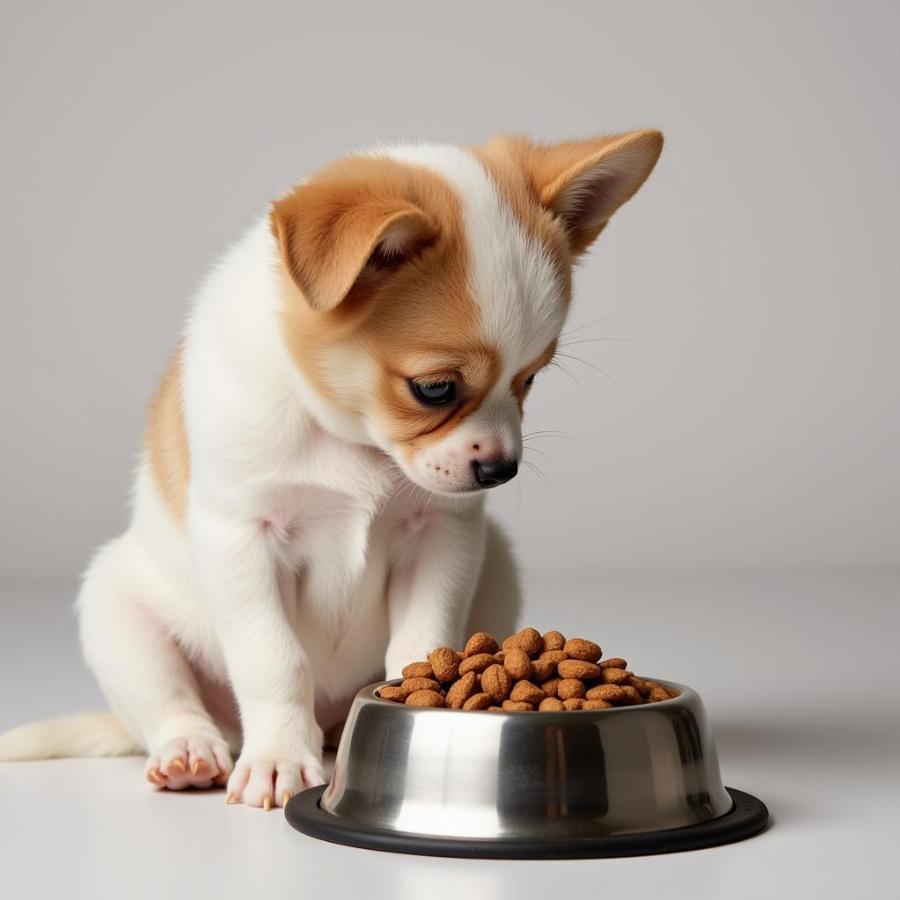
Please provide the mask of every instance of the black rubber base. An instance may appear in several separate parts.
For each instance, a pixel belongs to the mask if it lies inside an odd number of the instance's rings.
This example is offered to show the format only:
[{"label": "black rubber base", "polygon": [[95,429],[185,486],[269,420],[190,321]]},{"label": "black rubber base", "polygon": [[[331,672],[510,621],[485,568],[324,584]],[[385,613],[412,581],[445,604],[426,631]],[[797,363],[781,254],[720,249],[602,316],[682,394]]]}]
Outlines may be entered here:
[{"label": "black rubber base", "polygon": [[626,857],[668,853],[699,849],[735,842],[760,833],[768,823],[768,808],[756,797],[735,789],[726,788],[735,803],[732,810],[723,816],[703,824],[660,831],[635,834],[546,840],[530,839],[466,839],[437,837],[395,832],[387,829],[356,826],[322,810],[318,801],[326,787],[320,786],[295,795],[285,807],[285,818],[298,831],[317,839],[367,849],[421,855],[468,858],[543,859]]}]

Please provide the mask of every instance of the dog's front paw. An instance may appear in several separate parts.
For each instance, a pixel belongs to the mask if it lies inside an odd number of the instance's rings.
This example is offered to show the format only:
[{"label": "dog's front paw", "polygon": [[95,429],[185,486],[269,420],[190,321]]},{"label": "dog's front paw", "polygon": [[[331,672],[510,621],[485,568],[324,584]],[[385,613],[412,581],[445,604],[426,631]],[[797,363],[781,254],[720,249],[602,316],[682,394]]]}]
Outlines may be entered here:
[{"label": "dog's front paw", "polygon": [[259,807],[268,810],[275,806],[284,806],[293,794],[326,783],[320,754],[310,752],[291,759],[268,757],[255,754],[251,757],[245,753],[240,756],[228,781],[227,790],[227,802]]},{"label": "dog's front paw", "polygon": [[206,734],[197,734],[186,737],[175,738],[166,741],[150,753],[145,766],[145,777],[154,787],[178,791],[187,788],[206,788],[224,784],[232,770],[232,763],[227,744],[222,738]]}]

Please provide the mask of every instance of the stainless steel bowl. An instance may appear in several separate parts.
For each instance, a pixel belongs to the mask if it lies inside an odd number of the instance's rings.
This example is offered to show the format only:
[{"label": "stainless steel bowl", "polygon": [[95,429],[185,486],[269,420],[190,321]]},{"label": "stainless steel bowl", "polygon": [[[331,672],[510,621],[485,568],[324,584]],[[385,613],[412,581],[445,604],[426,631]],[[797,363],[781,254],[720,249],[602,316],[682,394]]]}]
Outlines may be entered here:
[{"label": "stainless steel bowl", "polygon": [[330,785],[299,795],[288,804],[287,818],[298,829],[325,839],[384,849],[469,856],[590,856],[683,849],[738,839],[763,828],[768,815],[759,800],[723,787],[716,754],[700,696],[688,686],[660,681],[680,693],[676,698],[648,705],[592,711],[542,713],[462,711],[413,707],[382,701],[376,692],[389,681],[364,688],[356,697],[343,733]]}]

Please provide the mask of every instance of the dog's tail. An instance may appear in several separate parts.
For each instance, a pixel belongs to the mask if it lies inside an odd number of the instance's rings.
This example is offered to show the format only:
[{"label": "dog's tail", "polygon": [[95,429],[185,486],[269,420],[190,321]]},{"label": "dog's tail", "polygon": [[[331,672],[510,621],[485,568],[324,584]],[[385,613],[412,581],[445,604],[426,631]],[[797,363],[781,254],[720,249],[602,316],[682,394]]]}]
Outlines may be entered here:
[{"label": "dog's tail", "polygon": [[119,719],[111,712],[73,715],[40,721],[15,727],[0,734],[0,761],[12,761],[75,757],[104,757],[134,755],[143,752],[143,748],[125,728]]}]

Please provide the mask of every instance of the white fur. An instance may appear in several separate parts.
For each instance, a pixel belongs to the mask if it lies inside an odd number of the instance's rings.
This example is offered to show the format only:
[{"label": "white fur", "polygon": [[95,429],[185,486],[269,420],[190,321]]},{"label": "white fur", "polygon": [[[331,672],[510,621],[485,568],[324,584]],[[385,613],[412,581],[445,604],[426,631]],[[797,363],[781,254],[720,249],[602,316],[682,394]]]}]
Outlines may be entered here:
[{"label": "white fur", "polygon": [[486,458],[497,456],[519,459],[522,453],[520,413],[510,385],[515,374],[538,358],[563,327],[565,305],[554,266],[544,248],[526,235],[497,191],[496,186],[476,156],[454,145],[418,144],[379,149],[376,153],[427,168],[447,181],[461,199],[469,263],[469,288],[479,310],[481,335],[485,343],[502,350],[502,370],[493,389],[480,406],[459,428],[416,460],[409,476],[433,491],[457,490],[471,480],[472,445],[478,444],[480,454]]},{"label": "white fur", "polygon": [[[127,532],[102,548],[86,574],[78,605],[84,654],[129,736],[105,748],[113,752],[141,745],[148,753],[147,774],[168,773],[166,787],[205,785],[225,779],[234,798],[259,807],[321,781],[322,731],[339,722],[356,689],[385,671],[389,677],[436,645],[459,645],[467,623],[507,632],[513,627],[519,591],[512,561],[503,539],[484,517],[482,495],[450,498],[420,491],[385,456],[386,445],[366,422],[335,409],[304,380],[281,340],[278,324],[277,254],[266,220],[261,219],[230,249],[199,291],[183,339],[183,400],[192,464],[187,523],[176,522],[161,498],[145,462],[138,467],[133,518]],[[504,343],[504,378],[530,361],[555,334],[546,264],[501,206],[486,179],[455,150],[424,150],[463,197],[474,258],[473,286],[483,310],[485,334]],[[521,448],[518,412],[507,386],[496,391],[454,440],[456,448],[476,437],[516,456]],[[84,732],[91,725],[81,722],[78,740],[47,742],[45,733],[33,730],[0,747],[4,757],[85,752]],[[481,258],[485,236],[494,235],[493,261]],[[200,773],[178,771],[179,759],[201,767]],[[241,751],[233,771],[229,752]]]}]

